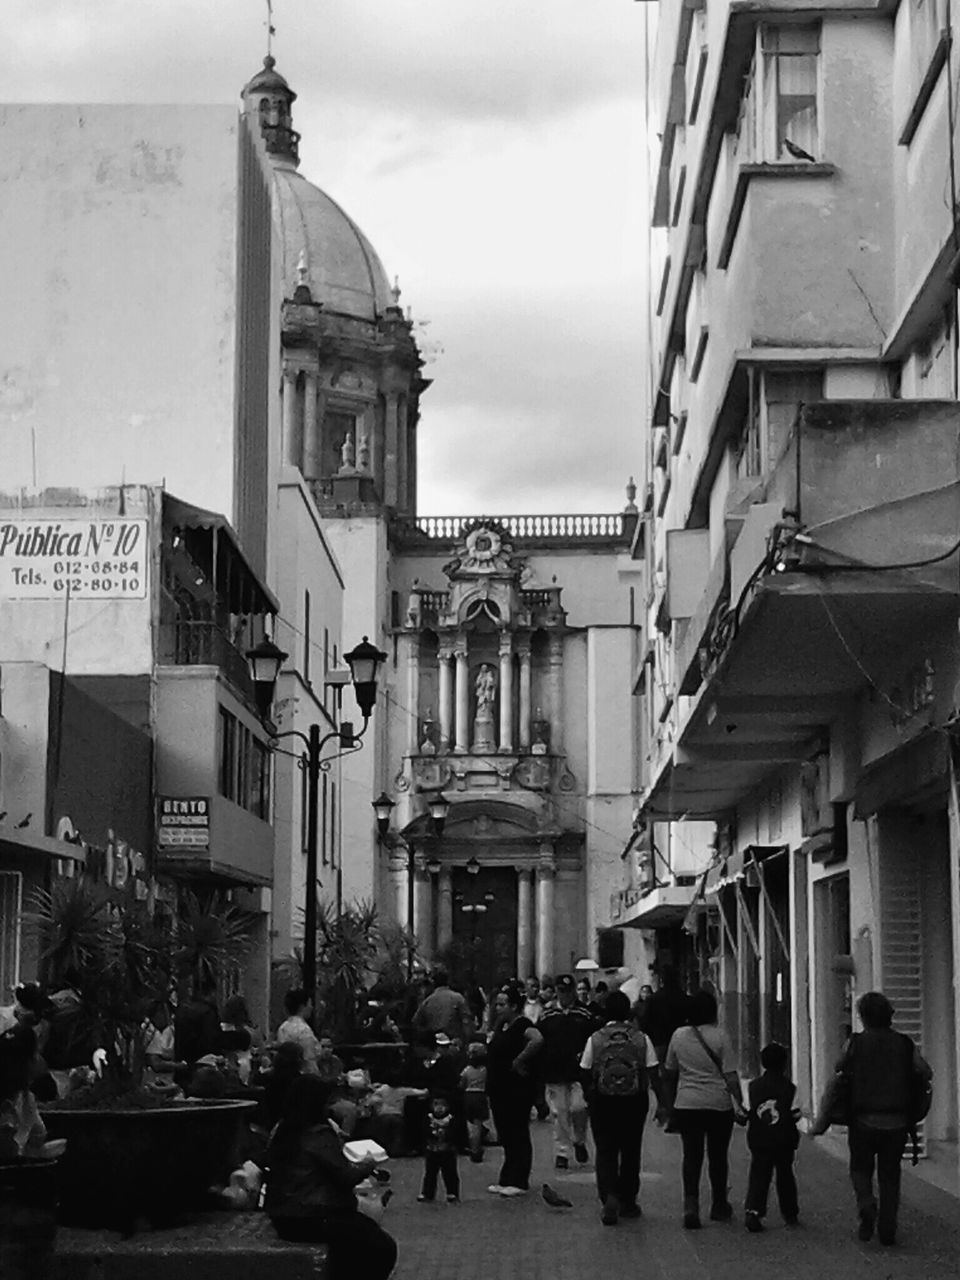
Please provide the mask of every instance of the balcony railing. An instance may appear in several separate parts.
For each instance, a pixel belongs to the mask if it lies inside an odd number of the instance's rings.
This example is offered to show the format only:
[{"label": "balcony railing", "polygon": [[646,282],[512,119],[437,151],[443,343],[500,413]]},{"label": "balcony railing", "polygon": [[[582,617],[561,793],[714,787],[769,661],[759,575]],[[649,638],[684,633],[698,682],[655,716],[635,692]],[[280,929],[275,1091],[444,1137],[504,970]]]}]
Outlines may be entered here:
[{"label": "balcony railing", "polygon": [[466,529],[488,521],[505,529],[510,537],[530,541],[591,543],[630,542],[637,516],[630,512],[599,514],[528,514],[493,516],[426,516],[413,521],[397,521],[396,528],[401,541],[457,542]]},{"label": "balcony railing", "polygon": [[187,666],[208,665],[218,667],[234,687],[245,694],[252,696],[253,687],[245,657],[224,631],[216,623],[209,621],[186,620],[161,625],[158,661],[161,665]]}]

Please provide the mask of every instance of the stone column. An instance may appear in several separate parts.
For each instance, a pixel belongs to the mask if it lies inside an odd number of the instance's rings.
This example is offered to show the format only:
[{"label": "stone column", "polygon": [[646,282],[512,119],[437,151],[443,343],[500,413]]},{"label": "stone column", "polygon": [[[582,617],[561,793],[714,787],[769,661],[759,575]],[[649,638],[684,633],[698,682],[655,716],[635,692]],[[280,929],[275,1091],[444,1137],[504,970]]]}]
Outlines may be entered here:
[{"label": "stone column", "polygon": [[449,648],[441,647],[438,655],[439,665],[439,704],[440,750],[449,751],[453,745],[453,726],[452,722],[454,661],[453,654]]},{"label": "stone column", "polygon": [[282,378],[282,455],[284,464],[300,467],[301,463],[297,398],[296,369],[285,369]]},{"label": "stone column", "polygon": [[407,744],[406,749],[409,754],[416,754],[419,750],[419,682],[420,670],[419,633],[413,632],[402,635],[402,644],[406,650],[406,687],[405,692],[406,704],[411,713],[407,718]]},{"label": "stone column", "polygon": [[533,903],[533,870],[526,868],[518,870],[518,923],[517,946],[517,974],[523,980],[531,974],[533,963],[532,907]]},{"label": "stone column", "polygon": [[536,970],[539,977],[545,974],[554,975],[554,883],[555,871],[552,850],[547,853],[541,852],[541,860],[536,872],[537,920]]},{"label": "stone column", "polygon": [[551,750],[553,754],[561,754],[563,747],[564,714],[563,699],[563,634],[551,633],[549,637],[549,666],[548,670],[549,706],[549,713],[551,728]]},{"label": "stone column", "polygon": [[398,849],[391,852],[389,859],[389,872],[395,896],[395,913],[398,924],[405,928],[410,926],[407,918],[408,910],[408,860],[406,851]]},{"label": "stone column", "polygon": [[455,693],[456,707],[455,730],[455,751],[460,752],[469,751],[469,677],[466,642],[465,638],[460,638],[455,651],[456,669],[456,688]]},{"label": "stone column", "polygon": [[417,853],[415,861],[415,905],[414,930],[421,953],[428,957],[432,957],[434,950],[433,927],[433,893],[432,878],[426,868],[426,864],[423,854]]},{"label": "stone column", "polygon": [[519,677],[519,746],[521,751],[529,751],[531,743],[531,647],[529,642],[524,642],[518,648],[518,654],[520,666]]},{"label": "stone column", "polygon": [[384,503],[389,507],[396,507],[398,499],[398,470],[399,464],[398,453],[399,443],[398,434],[399,430],[398,417],[398,396],[396,392],[389,392],[385,398],[385,444],[383,461],[384,471],[383,481]]},{"label": "stone column", "polygon": [[316,373],[306,373],[304,383],[303,434],[301,470],[305,479],[319,479],[321,472],[321,448],[319,434],[317,397],[318,393],[317,378]]},{"label": "stone column", "polygon": [[438,950],[442,949],[450,944],[453,938],[453,893],[452,870],[448,867],[442,867],[438,877],[438,935],[437,942]]},{"label": "stone column", "polygon": [[513,687],[512,681],[513,669],[512,644],[512,632],[503,632],[500,637],[499,651],[500,667],[500,717],[499,748],[500,752],[509,753],[513,751]]}]

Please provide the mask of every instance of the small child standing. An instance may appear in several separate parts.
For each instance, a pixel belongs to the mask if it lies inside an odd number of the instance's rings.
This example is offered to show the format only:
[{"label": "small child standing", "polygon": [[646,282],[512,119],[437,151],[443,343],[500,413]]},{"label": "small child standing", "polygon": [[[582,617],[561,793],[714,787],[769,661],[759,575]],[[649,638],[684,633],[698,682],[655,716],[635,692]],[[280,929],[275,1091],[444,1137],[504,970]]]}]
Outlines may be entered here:
[{"label": "small child standing", "polygon": [[448,1099],[440,1094],[431,1099],[427,1123],[424,1176],[420,1193],[417,1198],[420,1203],[434,1201],[437,1187],[438,1175],[442,1175],[448,1203],[458,1204],[460,1196],[460,1184],[453,1114]]},{"label": "small child standing", "polygon": [[773,1042],[764,1047],[760,1056],[763,1073],[749,1084],[749,1104],[747,1138],[751,1159],[745,1208],[745,1225],[747,1230],[754,1233],[762,1231],[771,1179],[775,1175],[780,1211],[788,1227],[798,1224],[798,1192],[794,1169],[794,1157],[799,1141],[797,1123],[800,1113],[794,1106],[795,1086],[786,1075],[789,1060],[788,1051],[783,1045]]},{"label": "small child standing", "polygon": [[460,1075],[460,1087],[464,1096],[464,1114],[467,1130],[471,1162],[478,1163],[483,1161],[483,1138],[484,1124],[489,1115],[489,1106],[486,1094],[486,1046],[481,1042],[471,1042],[467,1049],[467,1064]]}]

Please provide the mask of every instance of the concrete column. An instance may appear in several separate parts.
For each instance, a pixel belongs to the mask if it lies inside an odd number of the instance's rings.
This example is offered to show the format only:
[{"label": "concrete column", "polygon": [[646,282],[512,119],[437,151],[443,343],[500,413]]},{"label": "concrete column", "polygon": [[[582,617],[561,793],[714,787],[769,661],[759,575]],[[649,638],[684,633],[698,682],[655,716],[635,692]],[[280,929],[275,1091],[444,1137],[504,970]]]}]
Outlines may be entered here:
[{"label": "concrete column", "polygon": [[453,891],[452,872],[449,867],[442,867],[438,877],[438,936],[437,941],[438,951],[451,944],[453,937]]},{"label": "concrete column", "polygon": [[500,717],[499,750],[504,753],[513,752],[513,692],[512,677],[513,673],[512,634],[506,631],[500,638],[499,654],[500,662]]},{"label": "concrete column", "polygon": [[402,644],[406,651],[406,686],[405,693],[406,703],[410,713],[407,718],[407,744],[406,749],[409,754],[416,754],[419,750],[419,714],[420,640],[419,633],[413,632],[402,635]]},{"label": "concrete column", "polygon": [[318,382],[316,373],[306,373],[304,382],[303,433],[301,470],[305,479],[318,479],[321,473],[321,450],[318,420]]},{"label": "concrete column", "polygon": [[549,637],[549,653],[548,684],[550,696],[549,714],[551,727],[551,751],[555,754],[561,754],[563,749],[564,708],[563,703],[563,634],[553,633]]},{"label": "concrete column", "polygon": [[285,464],[300,467],[301,463],[297,397],[296,370],[288,369],[283,371],[282,384],[282,456]]},{"label": "concrete column", "polygon": [[441,751],[449,751],[453,745],[452,711],[453,707],[453,655],[448,649],[441,649],[439,653],[439,703],[440,747]]},{"label": "concrete column", "polygon": [[415,864],[415,909],[414,928],[420,952],[427,957],[432,957],[434,952],[433,923],[433,893],[432,878],[427,870],[423,856],[418,853]]},{"label": "concrete column", "polygon": [[519,677],[519,746],[521,751],[529,751],[531,743],[531,647],[529,643],[523,643],[518,648],[518,653],[520,666]]},{"label": "concrete column", "polygon": [[536,971],[538,976],[554,974],[554,921],[555,901],[554,897],[555,873],[552,852],[545,856],[541,854],[541,862],[536,871],[537,919]]},{"label": "concrete column", "polygon": [[455,652],[456,668],[455,697],[456,707],[455,730],[455,751],[466,752],[469,748],[469,676],[465,638],[460,638]]},{"label": "concrete column", "polygon": [[531,974],[533,962],[533,942],[532,919],[533,893],[533,870],[521,868],[518,872],[518,923],[517,946],[517,974],[522,980]]}]

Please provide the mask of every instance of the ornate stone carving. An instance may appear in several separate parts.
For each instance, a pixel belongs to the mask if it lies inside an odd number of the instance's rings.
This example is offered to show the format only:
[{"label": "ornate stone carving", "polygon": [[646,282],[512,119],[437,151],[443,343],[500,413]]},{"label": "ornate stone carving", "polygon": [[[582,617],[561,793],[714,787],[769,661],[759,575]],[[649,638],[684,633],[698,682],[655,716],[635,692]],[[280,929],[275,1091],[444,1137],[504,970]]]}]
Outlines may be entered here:
[{"label": "ornate stone carving", "polygon": [[519,762],[513,772],[514,778],[518,785],[528,790],[543,791],[549,789],[551,774],[551,769],[549,761],[543,758],[526,757]]}]

